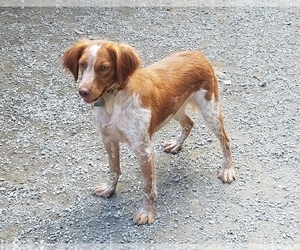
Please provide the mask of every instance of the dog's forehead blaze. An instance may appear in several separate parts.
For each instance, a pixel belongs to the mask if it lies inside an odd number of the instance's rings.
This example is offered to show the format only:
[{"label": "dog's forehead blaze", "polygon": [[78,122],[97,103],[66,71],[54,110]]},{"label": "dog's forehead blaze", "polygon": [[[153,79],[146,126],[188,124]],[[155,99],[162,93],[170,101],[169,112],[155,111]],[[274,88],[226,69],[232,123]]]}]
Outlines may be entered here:
[{"label": "dog's forehead blaze", "polygon": [[89,64],[93,64],[95,61],[97,57],[97,53],[100,47],[100,45],[94,44],[93,44],[89,46],[85,49],[80,58],[80,61],[85,62]]},{"label": "dog's forehead blaze", "polygon": [[101,47],[101,45],[97,44],[92,44],[89,48],[89,52],[90,56],[94,58],[97,57],[98,52]]},{"label": "dog's forehead blaze", "polygon": [[96,68],[101,66],[104,64],[111,64],[113,63],[110,56],[109,52],[108,52],[106,44],[98,43],[97,44],[93,44],[88,47],[84,52],[79,60],[87,63],[90,65],[94,65],[95,67]]}]

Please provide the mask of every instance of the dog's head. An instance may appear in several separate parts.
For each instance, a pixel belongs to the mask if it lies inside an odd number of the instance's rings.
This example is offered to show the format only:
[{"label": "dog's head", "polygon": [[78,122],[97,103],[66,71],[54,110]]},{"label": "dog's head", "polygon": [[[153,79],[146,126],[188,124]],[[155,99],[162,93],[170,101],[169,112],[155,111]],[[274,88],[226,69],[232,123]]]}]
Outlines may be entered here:
[{"label": "dog's head", "polygon": [[78,80],[79,71],[80,71],[82,78],[79,84],[79,93],[87,103],[92,103],[98,100],[104,92],[116,85],[121,88],[124,88],[128,79],[140,65],[140,60],[137,54],[132,47],[121,43],[117,43],[109,41],[103,41],[99,40],[95,41],[87,40],[80,40],[73,45],[63,54],[62,61],[64,68],[68,69],[73,75],[76,81]]}]

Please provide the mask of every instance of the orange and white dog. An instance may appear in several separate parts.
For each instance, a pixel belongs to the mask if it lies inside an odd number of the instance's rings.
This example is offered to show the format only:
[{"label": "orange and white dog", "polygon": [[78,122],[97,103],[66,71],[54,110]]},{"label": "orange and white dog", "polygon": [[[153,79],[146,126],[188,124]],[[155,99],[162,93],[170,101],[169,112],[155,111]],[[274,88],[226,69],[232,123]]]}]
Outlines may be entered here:
[{"label": "orange and white dog", "polygon": [[153,134],[173,118],[180,123],[182,130],[177,140],[168,142],[163,146],[166,152],[175,153],[179,152],[194,123],[185,112],[187,104],[198,107],[209,127],[219,140],[222,148],[223,156],[223,167],[218,177],[225,183],[230,183],[236,178],[232,159],[229,141],[224,128],[219,100],[218,83],[212,67],[203,54],[198,51],[190,51],[175,53],[147,67],[140,67],[141,62],[139,57],[133,48],[125,44],[102,40],[80,40],[70,47],[62,56],[63,66],[72,73],[77,82],[80,71],[82,79],[79,84],[79,94],[87,104],[91,104],[95,122],[101,132],[105,148],[108,154],[110,172],[109,181],[97,187],[92,192],[97,196],[109,197],[114,194],[121,171],[119,153],[119,142],[126,142],[135,154],[140,165],[143,179],[143,201],[140,210],[134,214],[133,219],[136,224],[154,223],[154,201],[156,197],[155,171],[154,156],[152,141]]}]

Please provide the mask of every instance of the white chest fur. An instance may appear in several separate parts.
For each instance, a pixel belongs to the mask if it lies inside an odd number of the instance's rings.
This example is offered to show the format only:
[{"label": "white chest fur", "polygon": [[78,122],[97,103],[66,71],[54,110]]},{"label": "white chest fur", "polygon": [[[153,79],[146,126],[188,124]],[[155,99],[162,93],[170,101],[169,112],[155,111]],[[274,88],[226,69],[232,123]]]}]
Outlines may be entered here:
[{"label": "white chest fur", "polygon": [[93,113],[94,121],[97,127],[103,135],[108,136],[114,139],[114,140],[131,143],[145,135],[148,130],[150,124],[151,116],[151,110],[143,108],[140,104],[140,98],[136,95],[129,95],[123,92],[124,91],[120,91],[115,95],[108,95],[103,97],[104,101],[103,107],[93,107]]}]

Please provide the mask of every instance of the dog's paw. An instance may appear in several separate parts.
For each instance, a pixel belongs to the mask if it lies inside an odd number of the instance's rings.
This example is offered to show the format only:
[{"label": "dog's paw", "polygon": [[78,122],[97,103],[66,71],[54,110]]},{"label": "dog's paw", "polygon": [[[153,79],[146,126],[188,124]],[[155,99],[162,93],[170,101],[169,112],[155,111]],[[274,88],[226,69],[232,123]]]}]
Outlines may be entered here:
[{"label": "dog's paw", "polygon": [[224,182],[222,183],[227,183],[229,184],[233,182],[236,178],[236,176],[234,168],[226,168],[224,169],[219,173],[218,178],[222,180]]},{"label": "dog's paw", "polygon": [[172,140],[173,141],[166,142],[163,147],[164,147],[164,152],[175,154],[180,153],[178,152],[182,149],[182,145],[176,141]]},{"label": "dog's paw", "polygon": [[151,209],[149,210],[145,210],[143,207],[133,215],[133,219],[134,223],[138,225],[151,224],[154,222],[154,213]]},{"label": "dog's paw", "polygon": [[97,196],[104,197],[108,198],[109,197],[115,193],[115,188],[110,187],[107,183],[103,183],[103,184],[98,185],[100,186],[95,187],[92,193],[93,193],[93,195]]}]

